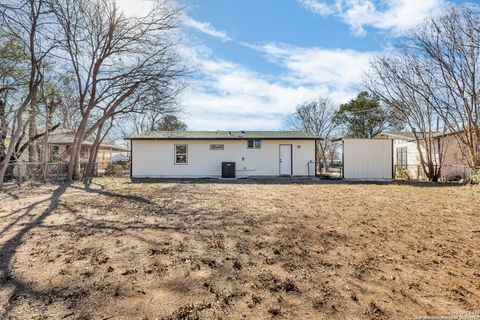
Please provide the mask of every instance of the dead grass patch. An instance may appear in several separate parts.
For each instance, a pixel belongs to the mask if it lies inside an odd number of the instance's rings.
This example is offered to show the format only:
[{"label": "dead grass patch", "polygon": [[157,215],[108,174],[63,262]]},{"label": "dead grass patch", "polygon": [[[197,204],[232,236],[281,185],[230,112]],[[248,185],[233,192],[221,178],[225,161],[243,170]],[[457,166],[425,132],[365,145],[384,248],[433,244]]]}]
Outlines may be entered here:
[{"label": "dead grass patch", "polygon": [[479,288],[480,284],[480,191],[469,186],[378,184],[256,182],[248,181],[231,183],[188,181],[166,181],[159,183],[132,183],[125,179],[105,179],[96,179],[90,190],[77,183],[71,187],[27,185],[0,195],[0,318],[13,319],[155,319],[226,319],[249,318],[262,319],[283,318],[320,319],[404,319],[426,314],[441,315],[453,311],[473,309],[480,304]]}]

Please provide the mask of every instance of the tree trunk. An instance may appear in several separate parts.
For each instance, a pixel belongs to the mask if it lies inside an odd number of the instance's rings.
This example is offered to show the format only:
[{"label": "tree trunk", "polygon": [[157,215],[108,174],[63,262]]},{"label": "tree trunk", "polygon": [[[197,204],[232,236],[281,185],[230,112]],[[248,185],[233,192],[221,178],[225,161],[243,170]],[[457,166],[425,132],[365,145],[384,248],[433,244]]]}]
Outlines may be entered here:
[{"label": "tree trunk", "polygon": [[3,189],[3,185],[5,176],[7,169],[10,165],[10,163],[15,147],[19,141],[22,135],[24,128],[23,118],[22,117],[26,109],[30,102],[32,94],[31,90],[25,99],[20,106],[15,115],[13,121],[13,128],[11,140],[7,148],[6,153],[4,159],[0,163],[0,191],[4,190]]},{"label": "tree trunk", "polygon": [[98,150],[102,140],[101,135],[102,130],[103,126],[100,126],[97,131],[97,133],[94,141],[91,147],[90,152],[89,159],[85,169],[85,176],[89,184],[91,181],[91,177],[92,179],[95,175],[95,166],[98,153]]},{"label": "tree trunk", "polygon": [[[6,118],[6,114],[5,105],[4,101],[0,99],[0,166],[6,157],[7,148],[6,144],[7,140],[8,124]],[[5,173],[1,181],[8,181],[13,178],[13,166],[7,166]],[[9,162],[12,162],[17,160],[12,153],[12,156]]]},{"label": "tree trunk", "polygon": [[48,143],[49,137],[49,130],[52,124],[52,112],[47,108],[46,130],[43,140],[43,150],[41,158],[41,160],[43,164],[43,170],[42,174],[44,184],[47,180],[47,168],[49,160],[49,147]]},{"label": "tree trunk", "polygon": [[37,146],[37,142],[34,138],[37,134],[37,123],[36,118],[38,113],[37,106],[37,94],[36,89],[32,91],[32,96],[30,102],[29,118],[28,131],[28,138],[30,142],[28,147],[29,153],[29,162],[39,162],[39,155]]},{"label": "tree trunk", "polygon": [[0,163],[5,158],[6,146],[7,128],[8,126],[6,118],[5,105],[4,101],[0,98]]},{"label": "tree trunk", "polygon": [[13,154],[14,148],[16,144],[21,136],[23,124],[22,113],[23,115],[23,110],[19,109],[16,114],[14,122],[18,125],[17,126],[12,134],[12,137],[7,149],[5,157],[1,163],[0,170],[0,191],[3,191],[3,186],[5,175],[7,168],[11,165],[10,162]]},{"label": "tree trunk", "polygon": [[105,133],[102,134],[104,123],[101,123],[98,128],[97,131],[96,137],[93,143],[91,148],[89,157],[89,161],[86,167],[86,176],[89,184],[91,182],[91,178],[95,175],[95,166],[98,155],[99,148],[102,143],[114,124],[113,117],[110,125],[105,132]]},{"label": "tree trunk", "polygon": [[322,165],[321,161],[322,159],[322,155],[320,151],[320,143],[317,141],[315,141],[316,145],[315,152],[316,150],[315,159],[315,173],[317,176],[317,173],[322,174]]},{"label": "tree trunk", "polygon": [[87,126],[88,117],[83,117],[77,130],[71,149],[70,158],[68,166],[66,181],[69,183],[74,180],[78,179],[79,165],[81,146],[85,138]]},{"label": "tree trunk", "polygon": [[327,154],[327,145],[328,141],[326,139],[322,142],[320,142],[321,148],[322,157],[323,157],[325,173],[329,172],[328,171],[329,166]]}]

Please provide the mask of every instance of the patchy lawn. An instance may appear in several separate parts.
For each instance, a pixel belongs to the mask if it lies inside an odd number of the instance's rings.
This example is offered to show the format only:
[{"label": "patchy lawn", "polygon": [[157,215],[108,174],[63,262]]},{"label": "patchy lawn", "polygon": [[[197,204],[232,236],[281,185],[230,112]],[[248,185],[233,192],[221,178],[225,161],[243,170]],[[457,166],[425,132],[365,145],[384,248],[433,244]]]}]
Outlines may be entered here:
[{"label": "patchy lawn", "polygon": [[423,315],[443,315],[450,312],[476,309],[480,304],[480,190],[462,186],[396,185],[325,183],[268,183],[248,182],[226,183],[187,182],[131,183],[125,179],[97,179],[88,191],[79,184],[67,188],[63,186],[26,186],[0,195],[0,319],[237,319],[288,318],[311,319],[405,319]]}]

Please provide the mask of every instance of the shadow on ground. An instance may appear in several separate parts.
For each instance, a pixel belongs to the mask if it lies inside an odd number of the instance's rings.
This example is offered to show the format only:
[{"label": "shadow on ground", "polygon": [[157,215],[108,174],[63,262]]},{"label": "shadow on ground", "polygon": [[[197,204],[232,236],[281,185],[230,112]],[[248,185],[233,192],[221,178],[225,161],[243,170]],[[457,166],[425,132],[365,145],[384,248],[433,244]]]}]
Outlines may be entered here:
[{"label": "shadow on ground", "polygon": [[132,183],[139,184],[158,184],[167,183],[190,184],[223,184],[242,185],[246,184],[263,185],[316,185],[314,184],[323,185],[400,185],[427,188],[450,187],[460,187],[465,186],[465,183],[449,182],[410,181],[400,180],[387,181],[375,180],[360,181],[354,180],[328,179],[324,179],[316,177],[300,177],[296,178],[282,177],[271,178],[270,176],[265,178],[250,178],[228,179],[217,179],[209,178],[197,179],[179,178],[175,179],[167,178],[135,178],[131,180]]},{"label": "shadow on ground", "polygon": [[27,202],[27,190],[18,197],[27,204],[5,213],[0,236],[0,319],[55,318],[91,319],[117,318],[208,319],[248,318],[267,319],[280,317],[309,319],[328,318],[402,319],[425,313],[434,314],[446,306],[467,309],[480,302],[475,294],[475,269],[479,262],[478,199],[459,188],[446,189],[427,183],[395,182],[388,183],[285,179],[251,179],[231,181],[205,180],[161,180],[133,183],[126,180],[98,179],[89,185],[60,185],[42,200]]}]

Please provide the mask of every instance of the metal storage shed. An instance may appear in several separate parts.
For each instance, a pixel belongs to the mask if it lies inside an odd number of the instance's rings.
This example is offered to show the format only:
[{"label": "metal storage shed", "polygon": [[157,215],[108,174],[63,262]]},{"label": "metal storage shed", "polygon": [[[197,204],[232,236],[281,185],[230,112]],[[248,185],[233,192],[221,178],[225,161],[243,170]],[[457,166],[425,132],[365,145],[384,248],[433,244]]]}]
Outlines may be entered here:
[{"label": "metal storage shed", "polygon": [[347,138],[343,140],[343,178],[350,180],[392,180],[394,177],[393,150],[393,139],[351,139]]}]

